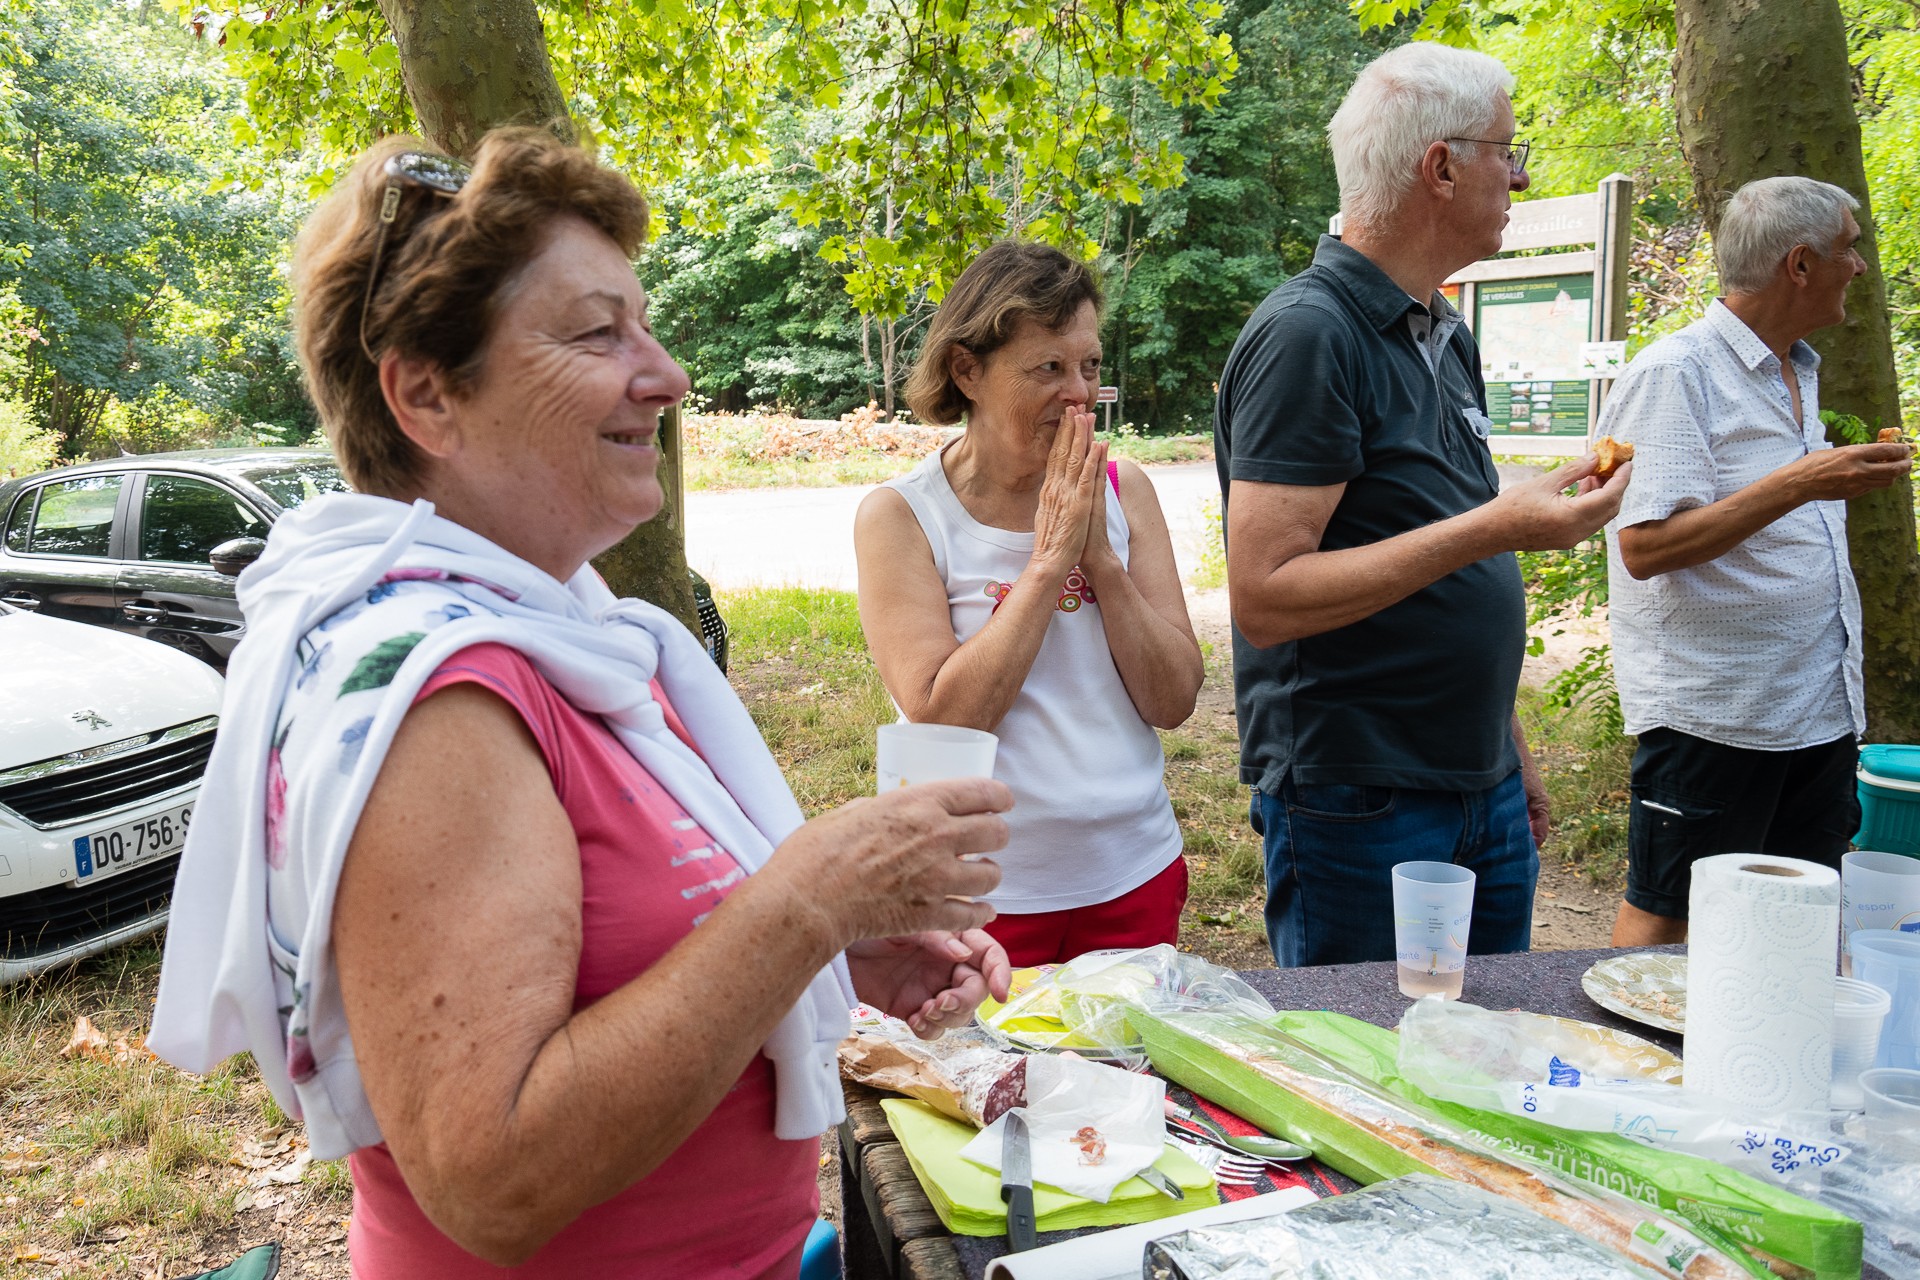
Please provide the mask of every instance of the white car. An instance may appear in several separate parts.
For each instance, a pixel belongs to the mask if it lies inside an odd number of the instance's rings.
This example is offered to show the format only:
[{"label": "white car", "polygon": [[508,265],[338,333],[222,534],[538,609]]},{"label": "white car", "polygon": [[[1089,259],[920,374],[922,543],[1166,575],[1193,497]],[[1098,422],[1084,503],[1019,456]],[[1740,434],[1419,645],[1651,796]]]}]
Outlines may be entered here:
[{"label": "white car", "polygon": [[0,985],[54,968],[158,929],[164,924],[177,866],[218,720],[224,680],[204,663],[153,641],[0,605]]}]

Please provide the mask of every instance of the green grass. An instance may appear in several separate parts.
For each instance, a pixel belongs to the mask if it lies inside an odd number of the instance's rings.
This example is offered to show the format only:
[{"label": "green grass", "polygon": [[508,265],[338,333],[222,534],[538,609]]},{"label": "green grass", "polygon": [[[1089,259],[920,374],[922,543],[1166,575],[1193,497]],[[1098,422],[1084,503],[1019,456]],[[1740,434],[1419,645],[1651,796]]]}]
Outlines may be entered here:
[{"label": "green grass", "polygon": [[1624,883],[1627,845],[1628,781],[1634,744],[1597,712],[1580,708],[1566,713],[1548,707],[1540,690],[1522,686],[1517,707],[1529,741],[1540,763],[1552,806],[1555,828],[1541,855],[1580,869],[1596,886],[1617,887]]},{"label": "green grass", "polygon": [[[874,730],[897,714],[868,656],[853,593],[801,588],[764,588],[717,595],[734,637],[732,678],[783,769],[804,811],[813,814],[873,791]],[[1203,709],[1184,727],[1161,735],[1168,763],[1166,781],[1184,837],[1192,885],[1187,922],[1193,948],[1207,953],[1214,944],[1260,936],[1256,900],[1263,891],[1261,848],[1246,819],[1247,792],[1237,780],[1237,742],[1234,718]],[[1231,685],[1224,663],[1209,655],[1209,680],[1217,688]]]},{"label": "green grass", "polygon": [[[249,1171],[230,1162],[246,1143],[285,1124],[248,1059],[238,1057],[206,1077],[189,1076],[141,1050],[158,981],[160,949],[151,938],[115,950],[78,966],[0,989],[0,1176],[7,1212],[0,1215],[0,1275],[176,1275],[201,1269],[209,1248],[224,1262],[234,1229],[274,1232],[273,1218],[245,1218],[238,1204]],[[343,1173],[316,1178],[315,1165],[307,1183],[274,1189],[303,1214],[335,1220],[346,1213],[350,1192]],[[126,1051],[100,1058],[60,1055],[81,1015],[90,1019],[110,1042],[123,1042]]]},{"label": "green grass", "polygon": [[1203,501],[1203,524],[1207,531],[1206,542],[1194,571],[1189,578],[1189,585],[1196,590],[1223,588],[1227,585],[1227,568],[1220,499],[1208,498]]}]

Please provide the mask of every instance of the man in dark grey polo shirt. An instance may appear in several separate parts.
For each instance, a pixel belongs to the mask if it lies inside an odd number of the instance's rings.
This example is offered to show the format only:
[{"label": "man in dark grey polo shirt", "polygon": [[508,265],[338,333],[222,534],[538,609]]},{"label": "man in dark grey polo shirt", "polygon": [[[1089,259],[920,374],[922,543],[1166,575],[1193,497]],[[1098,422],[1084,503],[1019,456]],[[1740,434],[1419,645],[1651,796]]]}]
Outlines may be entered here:
[{"label": "man in dark grey polo shirt", "polygon": [[1251,820],[1265,840],[1268,934],[1278,963],[1287,966],[1387,959],[1395,955],[1389,870],[1403,860],[1458,862],[1477,875],[1470,951],[1526,950],[1546,803],[1512,711],[1525,639],[1523,586],[1512,551],[1569,547],[1590,536],[1618,510],[1630,467],[1599,487],[1591,457],[1501,492],[1491,458],[1477,347],[1438,287],[1456,270],[1498,251],[1512,195],[1528,184],[1504,67],[1481,53],[1416,43],[1391,51],[1362,71],[1329,128],[1342,195],[1344,241],[1323,238],[1312,266],[1268,296],[1243,329],[1220,378],[1215,429],[1226,522],[1243,779],[1255,787]]}]

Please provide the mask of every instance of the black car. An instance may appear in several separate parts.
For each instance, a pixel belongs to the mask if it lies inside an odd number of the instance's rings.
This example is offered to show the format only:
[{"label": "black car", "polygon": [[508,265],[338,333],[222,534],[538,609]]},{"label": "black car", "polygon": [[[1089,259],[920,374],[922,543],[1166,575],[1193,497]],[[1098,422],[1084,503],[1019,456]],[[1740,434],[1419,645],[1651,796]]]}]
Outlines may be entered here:
[{"label": "black car", "polygon": [[[219,449],[129,456],[83,464],[0,483],[0,603],[146,636],[222,668],[246,629],[234,597],[234,577],[260,553],[273,520],[317,495],[349,489],[330,453],[317,449]],[[705,580],[692,574],[702,639],[723,672],[728,664],[728,634]]]}]

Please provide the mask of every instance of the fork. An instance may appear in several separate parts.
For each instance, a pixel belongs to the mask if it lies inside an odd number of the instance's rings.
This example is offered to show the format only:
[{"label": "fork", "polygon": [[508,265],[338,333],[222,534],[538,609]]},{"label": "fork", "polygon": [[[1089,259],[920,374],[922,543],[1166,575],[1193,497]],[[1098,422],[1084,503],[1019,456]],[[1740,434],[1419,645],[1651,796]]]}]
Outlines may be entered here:
[{"label": "fork", "polygon": [[1213,1175],[1217,1182],[1228,1185],[1253,1186],[1266,1168],[1263,1163],[1249,1158],[1238,1156],[1218,1148],[1177,1138],[1168,1138],[1171,1145]]}]

